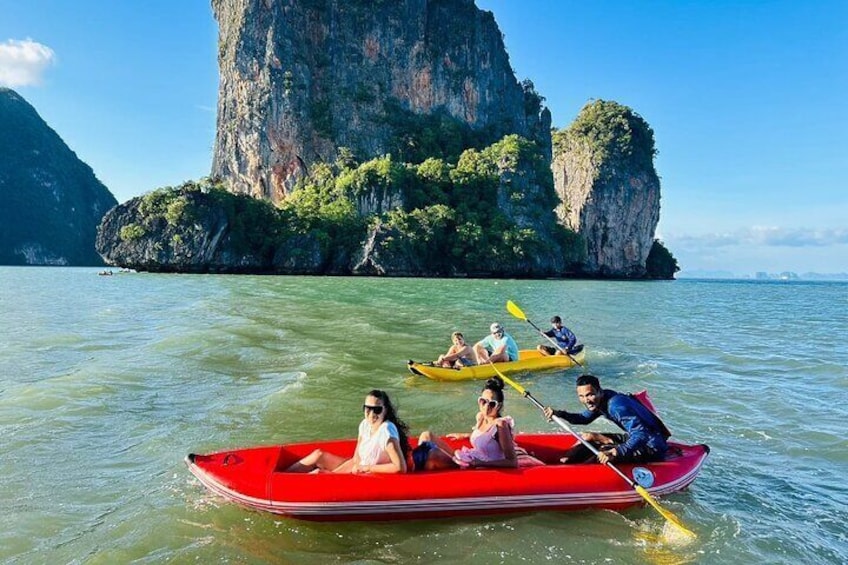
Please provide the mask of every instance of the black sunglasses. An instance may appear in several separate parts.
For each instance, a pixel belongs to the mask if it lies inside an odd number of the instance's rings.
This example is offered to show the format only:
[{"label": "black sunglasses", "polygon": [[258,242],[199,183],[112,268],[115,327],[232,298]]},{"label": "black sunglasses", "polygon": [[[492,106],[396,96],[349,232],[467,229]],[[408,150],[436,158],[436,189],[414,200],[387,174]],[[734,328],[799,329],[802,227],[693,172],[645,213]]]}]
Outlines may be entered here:
[{"label": "black sunglasses", "polygon": [[384,406],[372,406],[365,404],[363,404],[363,410],[372,411],[375,415],[379,415],[383,413]]}]

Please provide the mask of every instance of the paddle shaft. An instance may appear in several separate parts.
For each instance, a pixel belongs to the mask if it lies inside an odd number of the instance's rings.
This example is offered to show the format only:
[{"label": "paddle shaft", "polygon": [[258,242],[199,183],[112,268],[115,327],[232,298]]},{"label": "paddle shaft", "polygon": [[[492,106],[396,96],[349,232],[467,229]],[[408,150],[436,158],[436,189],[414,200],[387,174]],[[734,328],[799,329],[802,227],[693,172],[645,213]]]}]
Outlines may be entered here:
[{"label": "paddle shaft", "polygon": [[[538,401],[532,394],[523,387],[507,377],[490,361],[490,364],[503,381],[519,392],[526,398],[527,398],[538,408],[544,413],[546,407]],[[580,434],[573,430],[563,419],[555,415],[552,418],[559,426],[572,435],[593,453],[597,456],[600,452],[589,442],[583,438]],[[638,485],[608,461],[604,464],[614,471],[626,481],[633,489]]]},{"label": "paddle shaft", "polygon": [[[682,522],[673,514],[661,506],[648,492],[645,488],[635,482],[608,461],[604,464],[617,474],[647,502],[665,518],[669,522],[676,526],[681,531],[692,538],[696,537],[696,534],[684,526]],[[494,364],[490,362],[496,373],[500,376],[502,380],[531,401],[537,407],[544,412],[545,407],[523,387],[510,379],[501,373]],[[565,430],[576,438],[593,453],[597,456],[599,452],[595,447],[585,440],[577,433],[561,418],[557,416],[553,416],[553,420]]]},{"label": "paddle shaft", "polygon": [[[596,456],[600,454],[599,450],[581,436],[582,435],[572,429],[561,417],[554,415],[551,419],[565,430],[576,438]],[[603,464],[614,471],[633,488],[636,488],[636,483],[616,467],[608,461]],[[545,408],[529,391],[523,390],[523,395],[531,401],[537,407],[544,412]],[[514,387],[516,383],[509,383]]]},{"label": "paddle shaft", "polygon": [[554,347],[567,356],[576,364],[584,368],[584,364],[580,362],[566,350],[561,347],[560,345],[544,332],[530,320],[527,317],[521,308],[511,300],[508,300],[506,306],[508,312],[515,317],[527,322],[543,337],[552,343]]}]

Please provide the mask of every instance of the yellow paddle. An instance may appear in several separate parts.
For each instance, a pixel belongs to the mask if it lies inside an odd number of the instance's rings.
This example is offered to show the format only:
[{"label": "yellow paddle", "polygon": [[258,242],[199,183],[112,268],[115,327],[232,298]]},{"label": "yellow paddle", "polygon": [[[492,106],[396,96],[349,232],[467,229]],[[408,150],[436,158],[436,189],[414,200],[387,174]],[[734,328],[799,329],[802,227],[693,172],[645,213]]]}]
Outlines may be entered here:
[{"label": "yellow paddle", "polygon": [[[684,526],[682,522],[674,514],[660,506],[658,502],[648,493],[646,489],[631,479],[620,470],[608,461],[604,464],[618,474],[632,488],[670,523],[677,527],[677,529],[690,538],[696,538],[696,534]],[[537,407],[544,412],[545,408],[532,394],[523,387],[507,377],[498,370],[494,363],[490,363],[494,370],[503,381],[532,402]],[[575,437],[592,452],[597,456],[599,452],[592,444],[582,438],[582,436],[573,430],[563,419],[555,415],[551,419],[569,433]]]},{"label": "yellow paddle", "polygon": [[566,350],[561,347],[558,343],[546,334],[530,320],[526,316],[522,310],[513,302],[509,300],[506,305],[508,312],[517,318],[527,322],[543,337],[553,344],[557,349],[567,356],[578,365],[582,367],[585,366]]}]

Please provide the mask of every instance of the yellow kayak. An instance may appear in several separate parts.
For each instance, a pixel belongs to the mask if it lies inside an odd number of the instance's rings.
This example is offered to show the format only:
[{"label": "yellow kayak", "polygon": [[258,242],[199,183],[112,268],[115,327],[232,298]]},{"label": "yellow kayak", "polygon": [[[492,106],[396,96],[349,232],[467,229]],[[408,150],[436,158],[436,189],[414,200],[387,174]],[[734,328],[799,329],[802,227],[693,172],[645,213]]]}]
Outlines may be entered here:
[{"label": "yellow kayak", "polygon": [[[565,369],[577,365],[572,357],[580,364],[584,364],[585,349],[570,356],[561,355],[543,356],[538,350],[519,350],[519,360],[512,362],[502,362],[496,364],[498,370],[504,374],[509,374],[556,369]],[[408,363],[408,368],[412,373],[436,380],[449,381],[457,381],[479,379],[487,379],[496,375],[495,369],[489,364],[465,367],[458,369],[439,367],[424,363],[418,363],[411,360]]]}]

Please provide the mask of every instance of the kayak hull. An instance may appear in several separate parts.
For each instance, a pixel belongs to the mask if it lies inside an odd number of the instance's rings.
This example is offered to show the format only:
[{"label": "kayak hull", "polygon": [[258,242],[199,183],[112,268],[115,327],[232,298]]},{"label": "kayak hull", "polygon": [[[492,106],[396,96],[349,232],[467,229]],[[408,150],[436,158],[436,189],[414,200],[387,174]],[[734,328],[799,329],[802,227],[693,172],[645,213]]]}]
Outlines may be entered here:
[{"label": "kayak hull", "polygon": [[[506,375],[527,372],[567,369],[585,363],[585,349],[571,356],[559,355],[545,356],[536,350],[519,350],[519,361],[495,363],[497,370]],[[491,364],[480,365],[456,369],[432,366],[425,363],[418,363],[410,361],[407,368],[414,374],[442,381],[459,381],[488,379],[498,374]]]},{"label": "kayak hull", "polygon": [[[342,455],[351,456],[356,440],[341,440],[240,449],[205,455],[190,454],[186,459],[189,470],[211,491],[245,507],[298,519],[324,521],[425,519],[549,510],[578,510],[592,508],[619,510],[644,503],[643,498],[612,470],[600,464],[562,465],[557,462],[564,450],[574,445],[574,438],[563,434],[520,434],[515,437],[518,444],[548,465],[512,469],[484,469],[431,471],[389,475],[360,475],[327,473],[285,473],[284,469],[316,448]],[[635,476],[652,495],[659,496],[682,490],[694,481],[709,452],[708,446],[671,443],[670,454],[665,461],[645,464],[622,464],[617,467],[631,478]],[[467,442],[445,440],[458,448]]]}]

